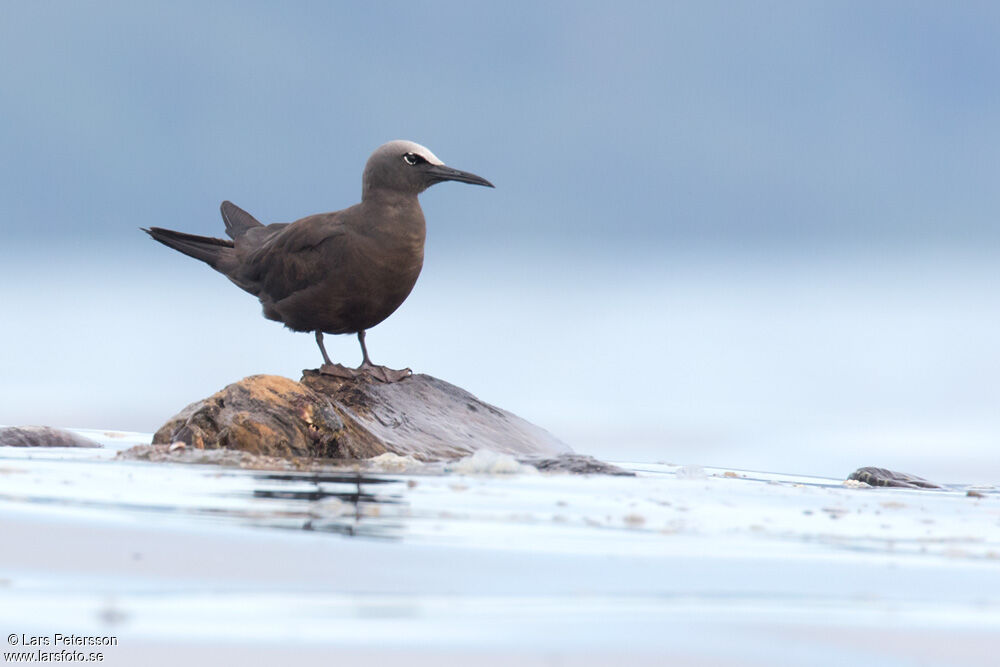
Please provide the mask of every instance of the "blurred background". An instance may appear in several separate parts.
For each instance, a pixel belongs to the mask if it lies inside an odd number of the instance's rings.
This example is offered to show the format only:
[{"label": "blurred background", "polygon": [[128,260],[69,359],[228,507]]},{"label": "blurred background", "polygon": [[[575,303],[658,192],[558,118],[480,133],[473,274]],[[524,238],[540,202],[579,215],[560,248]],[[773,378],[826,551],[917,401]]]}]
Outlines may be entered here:
[{"label": "blurred background", "polygon": [[[314,340],[262,319],[258,302],[203,265],[150,241],[138,228],[154,225],[221,237],[220,201],[229,198],[265,222],[287,221],[358,202],[363,163],[378,144],[401,137],[425,144],[448,164],[489,177],[497,190],[443,183],[421,196],[429,228],[424,272],[408,302],[367,336],[374,361],[439,376],[549,429],[579,451],[617,460],[647,460],[842,477],[861,464],[891,467],[945,482],[1000,482],[1000,355],[997,350],[1000,284],[1000,6],[989,2],[625,2],[453,3],[35,2],[0,5],[0,305],[0,423],[153,431],[179,409],[249,374],[274,373],[294,378],[321,362]],[[327,338],[331,356],[353,366],[361,360],[354,337]]]}]

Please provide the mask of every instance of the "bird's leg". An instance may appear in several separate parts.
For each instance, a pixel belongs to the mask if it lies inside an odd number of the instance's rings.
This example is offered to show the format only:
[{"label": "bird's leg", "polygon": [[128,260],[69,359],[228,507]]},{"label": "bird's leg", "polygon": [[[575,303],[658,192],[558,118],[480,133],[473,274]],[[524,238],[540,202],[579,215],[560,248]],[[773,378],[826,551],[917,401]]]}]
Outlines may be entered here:
[{"label": "bird's leg", "polygon": [[373,364],[369,358],[365,341],[365,330],[360,330],[357,335],[363,354],[363,363],[355,370],[360,373],[364,373],[377,380],[384,383],[389,383],[396,382],[410,376],[413,372],[409,369],[395,370],[387,367]]},{"label": "bird's leg", "polygon": [[365,340],[365,331],[361,330],[357,334],[363,356],[363,363],[356,369],[347,368],[340,364],[333,364],[326,353],[323,341],[323,335],[322,331],[316,331],[316,339],[324,358],[324,365],[319,369],[321,374],[352,380],[363,376],[384,383],[396,382],[412,375],[411,369],[396,370],[373,364],[369,358]]},{"label": "bird's leg", "polygon": [[363,356],[363,362],[359,368],[368,367],[373,365],[369,358],[365,342],[365,337],[366,333],[365,330],[360,330],[357,334],[358,339],[362,350]]},{"label": "bird's leg", "polygon": [[316,341],[322,354],[325,363],[318,369],[321,374],[342,378],[343,379],[352,380],[357,378],[359,371],[354,369],[348,368],[340,364],[333,364],[330,359],[326,351],[323,339],[324,335],[321,330],[316,330],[315,335]]},{"label": "bird's leg", "polygon": [[322,354],[322,356],[326,365],[333,365],[325,349],[323,338],[323,332],[318,329],[315,333],[316,341]]}]

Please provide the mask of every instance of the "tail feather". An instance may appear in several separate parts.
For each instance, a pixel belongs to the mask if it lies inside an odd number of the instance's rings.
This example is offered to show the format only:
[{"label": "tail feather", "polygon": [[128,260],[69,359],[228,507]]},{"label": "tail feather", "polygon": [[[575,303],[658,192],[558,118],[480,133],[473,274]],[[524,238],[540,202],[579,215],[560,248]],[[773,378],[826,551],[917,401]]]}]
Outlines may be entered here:
[{"label": "tail feather", "polygon": [[220,209],[226,228],[226,233],[230,238],[235,239],[243,235],[248,229],[264,226],[250,214],[244,210],[227,200],[222,203]]},{"label": "tail feather", "polygon": [[234,246],[233,241],[195,235],[156,227],[148,228],[141,228],[155,240],[184,254],[204,262],[216,269],[225,272],[226,266],[234,257]]}]

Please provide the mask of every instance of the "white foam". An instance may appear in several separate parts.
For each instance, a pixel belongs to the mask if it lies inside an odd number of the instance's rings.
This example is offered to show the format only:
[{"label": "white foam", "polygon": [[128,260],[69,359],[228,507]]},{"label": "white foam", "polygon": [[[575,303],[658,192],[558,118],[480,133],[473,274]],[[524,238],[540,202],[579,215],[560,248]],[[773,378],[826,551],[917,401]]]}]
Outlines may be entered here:
[{"label": "white foam", "polygon": [[536,469],[530,465],[522,464],[510,455],[484,449],[478,451],[471,455],[446,466],[446,471],[461,474],[526,474],[537,473]]},{"label": "white foam", "polygon": [[366,460],[366,464],[377,470],[387,472],[399,472],[412,471],[425,465],[412,456],[401,456],[392,452],[387,452],[377,456],[373,457]]}]

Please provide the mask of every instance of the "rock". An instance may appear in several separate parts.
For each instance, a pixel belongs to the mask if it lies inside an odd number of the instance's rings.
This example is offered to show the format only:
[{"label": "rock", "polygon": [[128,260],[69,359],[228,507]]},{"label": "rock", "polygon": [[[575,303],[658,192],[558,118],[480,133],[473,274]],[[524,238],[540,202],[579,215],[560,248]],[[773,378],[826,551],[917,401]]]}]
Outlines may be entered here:
[{"label": "rock", "polygon": [[31,447],[67,447],[102,448],[101,444],[90,439],[65,430],[44,426],[26,426],[22,427],[0,427],[0,446]]},{"label": "rock", "polygon": [[910,488],[937,489],[944,488],[939,485],[917,476],[875,467],[862,467],[850,474],[847,479],[865,483],[871,486]]},{"label": "rock", "polygon": [[514,455],[554,456],[571,452],[570,448],[542,429],[508,412],[484,402],[459,387],[428,375],[420,374],[389,384],[324,375],[314,371],[305,371],[301,382],[331,399],[354,438],[371,443],[374,448],[393,453],[412,456],[423,461],[462,458],[482,449]]},{"label": "rock", "polygon": [[590,456],[572,453],[565,453],[552,458],[538,459],[520,459],[521,463],[530,465],[542,472],[562,472],[574,474],[601,474],[621,476],[635,476],[634,472],[628,471],[617,466],[601,461]]},{"label": "rock", "polygon": [[312,466],[312,460],[259,455],[247,452],[222,448],[218,449],[199,449],[183,447],[177,448],[172,445],[156,444],[158,445],[137,445],[118,453],[115,457],[123,460],[193,464],[219,465],[252,470],[266,470],[309,471],[322,466]]},{"label": "rock", "polygon": [[214,395],[185,408],[158,430],[153,439],[154,444],[186,443],[187,448],[204,449],[226,448],[267,456],[362,460],[388,453],[424,461],[459,459],[482,449],[518,456],[555,457],[572,452],[568,447],[542,429],[510,413],[483,402],[471,394],[442,380],[419,374],[391,384],[378,383],[365,378],[341,378],[306,370],[300,383],[279,376],[255,375],[230,385]]},{"label": "rock", "polygon": [[256,375],[227,386],[216,394],[188,406],[165,424],[153,435],[153,445],[183,442],[188,448],[199,449],[227,448],[264,456],[328,458],[348,458],[357,455],[344,440],[346,434],[344,425],[329,399],[294,381],[278,376]]}]

